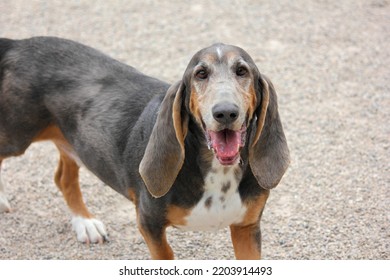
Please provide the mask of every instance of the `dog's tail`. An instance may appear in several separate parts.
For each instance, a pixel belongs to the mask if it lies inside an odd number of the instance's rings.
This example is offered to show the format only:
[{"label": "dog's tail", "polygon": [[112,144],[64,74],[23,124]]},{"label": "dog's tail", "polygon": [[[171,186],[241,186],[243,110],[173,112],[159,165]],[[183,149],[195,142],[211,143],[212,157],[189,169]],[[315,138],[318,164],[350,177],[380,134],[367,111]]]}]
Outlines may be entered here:
[{"label": "dog's tail", "polygon": [[12,48],[14,42],[15,41],[10,39],[4,38],[0,38],[0,63],[1,63],[6,53]]}]

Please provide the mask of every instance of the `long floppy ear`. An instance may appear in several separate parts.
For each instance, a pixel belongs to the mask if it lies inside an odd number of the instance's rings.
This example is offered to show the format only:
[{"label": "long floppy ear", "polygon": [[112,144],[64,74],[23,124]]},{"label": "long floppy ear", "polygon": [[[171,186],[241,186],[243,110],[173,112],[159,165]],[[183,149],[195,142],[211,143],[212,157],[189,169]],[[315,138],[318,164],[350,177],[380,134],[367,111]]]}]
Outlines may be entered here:
[{"label": "long floppy ear", "polygon": [[262,188],[269,189],[273,188],[278,184],[286,170],[290,162],[288,145],[284,133],[278,111],[277,96],[274,88],[270,80],[262,74],[259,79],[258,91],[257,95],[261,97],[261,103],[256,112],[257,118],[257,124],[256,133],[252,134],[251,145],[249,152],[249,161],[251,169],[259,184]]},{"label": "long floppy ear", "polygon": [[185,87],[182,82],[177,82],[169,88],[163,101],[160,107],[156,122],[153,129],[143,157],[139,167],[140,174],[150,194],[155,197],[160,197],[166,194],[170,189],[183,165],[185,156],[184,143],[188,128],[188,115],[183,108],[183,103]]}]

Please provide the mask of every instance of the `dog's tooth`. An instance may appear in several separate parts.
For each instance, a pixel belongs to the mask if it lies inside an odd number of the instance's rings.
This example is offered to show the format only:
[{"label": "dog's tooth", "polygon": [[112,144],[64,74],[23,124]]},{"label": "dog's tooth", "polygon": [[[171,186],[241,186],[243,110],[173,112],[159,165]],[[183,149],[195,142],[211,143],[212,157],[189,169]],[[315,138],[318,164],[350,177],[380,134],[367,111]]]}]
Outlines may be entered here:
[{"label": "dog's tooth", "polygon": [[209,150],[214,149],[212,147],[212,143],[210,135],[207,134],[206,136],[207,146]]}]

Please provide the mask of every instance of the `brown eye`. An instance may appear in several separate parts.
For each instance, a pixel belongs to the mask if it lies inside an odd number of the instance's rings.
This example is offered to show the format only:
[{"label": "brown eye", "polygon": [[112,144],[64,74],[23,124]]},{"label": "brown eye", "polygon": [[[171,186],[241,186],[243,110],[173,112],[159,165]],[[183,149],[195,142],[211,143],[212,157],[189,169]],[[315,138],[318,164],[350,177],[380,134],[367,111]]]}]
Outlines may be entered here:
[{"label": "brown eye", "polygon": [[208,72],[206,70],[202,69],[200,70],[198,70],[195,75],[197,78],[202,80],[207,78],[208,76]]},{"label": "brown eye", "polygon": [[238,76],[242,76],[246,75],[248,71],[245,67],[241,66],[239,66],[236,70],[236,75]]}]

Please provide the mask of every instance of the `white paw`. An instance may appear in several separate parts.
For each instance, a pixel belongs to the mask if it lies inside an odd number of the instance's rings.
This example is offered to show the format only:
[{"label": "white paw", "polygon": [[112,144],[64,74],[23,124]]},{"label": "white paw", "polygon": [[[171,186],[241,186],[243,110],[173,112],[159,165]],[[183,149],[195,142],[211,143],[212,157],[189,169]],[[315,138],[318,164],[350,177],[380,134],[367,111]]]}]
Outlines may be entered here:
[{"label": "white paw", "polygon": [[104,224],[100,221],[96,219],[82,218],[84,217],[77,216],[72,219],[72,229],[76,232],[78,241],[88,244],[93,243],[103,243],[104,241],[108,241],[108,236],[106,232]]},{"label": "white paw", "polygon": [[[10,205],[4,193],[0,191],[0,213],[9,212],[11,211]],[[0,183],[1,185],[1,181]]]}]

